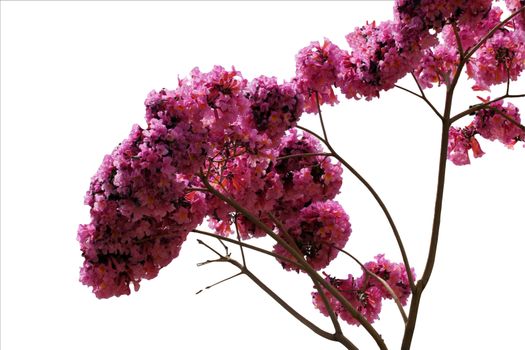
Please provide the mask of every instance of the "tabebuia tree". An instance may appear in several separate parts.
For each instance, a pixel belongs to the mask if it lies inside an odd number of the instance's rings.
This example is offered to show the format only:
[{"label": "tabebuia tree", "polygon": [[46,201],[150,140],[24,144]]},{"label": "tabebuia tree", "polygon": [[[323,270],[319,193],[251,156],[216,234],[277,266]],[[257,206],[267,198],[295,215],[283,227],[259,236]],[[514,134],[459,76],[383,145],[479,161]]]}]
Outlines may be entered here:
[{"label": "tabebuia tree", "polygon": [[[525,1],[513,0],[497,3],[487,0],[395,0],[393,19],[381,23],[371,22],[355,29],[346,36],[349,48],[339,48],[328,39],[312,43],[297,52],[296,75],[283,82],[266,75],[249,81],[237,70],[216,66],[207,73],[195,68],[171,90],[151,91],[145,101],[145,128],[134,124],[128,137],[106,156],[91,182],[84,201],[91,209],[91,223],[79,225],[78,236],[84,261],[79,280],[91,288],[98,299],[130,294],[131,285],[137,292],[142,279],[152,279],[176,257],[190,232],[231,245],[239,245],[242,259],[236,260],[229,253],[215,248],[204,240],[198,241],[217,256],[207,262],[225,262],[235,266],[292,315],[318,335],[350,349],[359,349],[344,333],[341,322],[364,327],[381,350],[388,347],[373,325],[380,315],[383,302],[395,302],[406,325],[401,349],[410,350],[420,301],[433,269],[439,234],[447,160],[458,166],[470,164],[470,156],[483,157],[482,142],[497,141],[508,147],[525,144],[525,131],[516,102],[525,94],[511,94],[511,82],[517,80],[525,67]],[[377,192],[330,144],[320,108],[338,103],[341,98],[373,100],[392,88],[402,89],[424,103],[441,122],[441,137],[435,207],[427,261],[424,266],[412,267],[393,219]],[[359,262],[346,247],[352,230],[349,214],[337,200],[345,171],[362,182],[380,206],[390,225],[403,260],[393,261],[380,252],[372,261]],[[268,261],[312,280],[312,305],[331,320],[334,331],[323,330],[289,305],[246,266],[244,250],[251,250],[274,257]],[[479,102],[463,107],[463,112],[452,114],[453,98],[461,75],[465,73],[480,96]],[[340,255],[354,259],[363,272],[359,275],[332,276],[324,271]],[[439,111],[426,95],[424,90],[439,86],[444,92],[444,109]],[[319,118],[323,133],[316,133],[300,125],[301,118]],[[395,83],[411,74],[419,90],[412,91]],[[490,97],[491,87],[506,83],[505,94]],[[262,237],[273,242],[272,250],[256,245]],[[457,127],[453,124],[464,117],[472,120],[465,127]]]}]

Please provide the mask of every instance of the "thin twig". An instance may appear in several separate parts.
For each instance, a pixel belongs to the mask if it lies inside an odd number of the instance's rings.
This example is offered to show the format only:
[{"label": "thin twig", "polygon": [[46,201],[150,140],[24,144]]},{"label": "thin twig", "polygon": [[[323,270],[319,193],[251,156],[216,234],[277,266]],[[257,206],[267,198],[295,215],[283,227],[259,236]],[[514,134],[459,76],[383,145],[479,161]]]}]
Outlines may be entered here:
[{"label": "thin twig", "polygon": [[214,233],[204,231],[196,229],[195,228],[192,232],[207,236],[213,237],[227,242],[241,246],[245,248],[250,249],[275,258],[297,266],[301,266],[297,262],[283,256],[264,249],[247,243],[226,237],[221,236]]},{"label": "thin twig", "polygon": [[283,156],[276,158],[277,161],[281,160],[290,159],[288,158],[303,157],[322,156],[331,156],[332,154],[328,152],[318,152],[314,153],[304,153],[292,154]]},{"label": "thin twig", "polygon": [[452,25],[453,31],[454,33],[458,48],[458,53],[460,57],[460,61],[464,59],[464,53],[465,55],[463,48],[460,36],[459,29],[456,22],[454,21],[453,20]]},{"label": "thin twig", "polygon": [[516,94],[510,95],[506,94],[485,103],[477,104],[472,106],[468,109],[450,118],[450,122],[451,124],[464,117],[468,115],[470,115],[478,111],[486,108],[491,104],[506,98],[518,98],[525,97],[525,94]]},{"label": "thin twig", "polygon": [[238,276],[242,275],[242,271],[238,273],[221,280],[210,285],[196,292],[195,294],[199,294],[203,292],[205,290],[207,290],[222,283],[230,280]]},{"label": "thin twig", "polygon": [[[237,261],[228,257],[222,255],[205,243],[199,240],[199,243],[202,244],[221,257],[216,261],[227,262],[235,266],[240,270],[239,274],[243,274],[250,278],[255,284],[265,292],[288,312],[298,320],[313,331],[315,333],[327,339],[334,341],[338,341],[338,339],[332,334],[323,330],[307,319],[281,298],[259,279],[248,269],[243,265]],[[347,348],[353,350],[358,350],[355,346]]]},{"label": "thin twig", "polygon": [[328,141],[328,138],[324,123],[320,106],[319,99],[319,95],[317,91],[315,91],[316,101],[316,103],[318,111],[320,121],[324,137],[325,140]]},{"label": "thin twig", "polygon": [[[332,146],[316,133],[306,128],[299,126],[295,126],[302,130],[311,134],[323,142],[328,148],[334,157],[339,161],[362,183],[368,190],[372,195],[381,208],[389,223],[393,232],[402,256],[405,267],[407,271],[411,271],[411,269],[403,242],[391,215],[386,206],[381,198],[372,186],[347,162],[334,150]],[[415,290],[415,284],[412,276],[410,274],[408,275],[409,279],[410,287],[413,293]]]},{"label": "thin twig", "polygon": [[[241,240],[237,222],[238,215],[236,213],[234,220],[234,224],[236,232],[237,240],[240,244]],[[244,252],[243,246],[239,244],[240,252],[241,250],[241,255],[244,267],[245,266],[247,266]]]}]

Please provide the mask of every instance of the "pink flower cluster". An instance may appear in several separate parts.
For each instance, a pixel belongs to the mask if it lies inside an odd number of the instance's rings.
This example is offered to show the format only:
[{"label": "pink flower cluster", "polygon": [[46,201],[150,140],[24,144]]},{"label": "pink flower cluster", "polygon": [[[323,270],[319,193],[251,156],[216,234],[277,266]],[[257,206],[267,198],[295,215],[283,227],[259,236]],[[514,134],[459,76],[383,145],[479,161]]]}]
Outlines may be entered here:
[{"label": "pink flower cluster", "polygon": [[338,102],[333,87],[339,87],[342,93],[348,98],[359,98],[364,97],[368,100],[379,96],[380,91],[393,88],[396,81],[403,77],[421,59],[421,50],[434,42],[429,36],[421,32],[413,32],[409,35],[397,22],[387,21],[378,25],[374,22],[358,28],[346,36],[347,42],[352,50],[350,53],[341,49],[326,39],[322,45],[317,42],[313,42],[308,46],[300,51],[296,57],[296,77],[298,85],[305,96],[307,112],[317,113],[317,97],[320,104],[327,103],[331,105]]},{"label": "pink flower cluster", "polygon": [[[350,273],[346,279],[338,279],[333,277],[327,276],[326,280],[340,292],[345,298],[367,321],[371,323],[378,319],[382,308],[382,299],[393,299],[389,291],[374,277],[363,270],[362,276],[358,278],[354,278]],[[408,298],[411,293],[409,285],[407,272],[403,264],[399,263],[393,263],[388,260],[382,254],[375,257],[377,261],[372,261],[364,264],[365,268],[374,273],[385,281],[393,291],[402,304],[406,305]],[[339,317],[348,323],[354,325],[360,325],[360,323],[334,296],[323,289],[330,306]],[[313,304],[323,315],[329,316],[328,310],[318,291],[312,293]],[[415,274],[413,270],[412,275],[415,279]]]},{"label": "pink flower cluster", "polygon": [[519,124],[521,121],[518,108],[509,102],[505,107],[502,100],[498,101],[490,104],[489,108],[483,109],[477,112],[474,119],[471,124],[463,128],[457,128],[453,127],[449,129],[448,159],[457,165],[463,165],[470,164],[469,153],[471,149],[475,158],[483,156],[484,154],[475,136],[479,134],[482,137],[492,141],[497,140],[510,148],[519,141],[525,141],[525,131],[504,117],[505,116],[513,120]]},{"label": "pink flower cluster", "polygon": [[525,132],[503,116],[506,116],[519,124],[521,120],[518,108],[511,103],[507,103],[507,105],[503,107],[503,99],[490,105],[491,109],[484,109],[478,112],[475,117],[472,124],[481,137],[492,141],[497,140],[499,141],[508,147],[512,147],[517,141],[525,141]]},{"label": "pink flower cluster", "polygon": [[[279,173],[267,171],[285,132],[294,125],[302,113],[303,99],[293,83],[278,84],[275,78],[260,77],[249,84],[238,71],[215,66],[209,73],[202,73],[196,67],[189,78],[179,80],[178,88],[172,91],[164,90],[150,93],[145,102],[147,127],[134,126],[130,135],[111,154],[106,156],[99,170],[93,178],[85,201],[91,208],[91,223],[79,227],[78,238],[85,261],[81,270],[81,282],[90,286],[99,298],[129,294],[132,283],[137,291],[141,279],[155,277],[161,269],[178,256],[181,246],[189,232],[197,227],[207,214],[213,218],[231,214],[231,210],[219,205],[201,192],[191,191],[190,187],[203,185],[197,175],[204,168],[210,168],[210,181],[240,201],[251,211],[266,213],[283,193]],[[243,232],[245,237],[250,236],[247,227]],[[242,228],[242,217],[239,223]]]},{"label": "pink flower cluster", "polygon": [[199,193],[186,194],[185,190],[190,184],[190,179],[177,171],[178,160],[167,149],[152,141],[150,132],[135,125],[128,139],[122,142],[111,155],[107,155],[91,183],[90,188],[86,195],[85,203],[91,207],[91,223],[79,226],[78,237],[85,260],[80,273],[82,282],[92,287],[97,297],[104,298],[130,293],[129,283],[131,282],[137,291],[142,278],[150,279],[157,276],[159,269],[166,265],[179,254],[180,248],[188,233],[200,223],[206,214],[204,195]]},{"label": "pink flower cluster", "polygon": [[[351,227],[348,216],[340,204],[334,201],[319,201],[301,209],[297,215],[288,219],[284,225],[289,236],[293,239],[295,244],[307,261],[314,269],[319,270],[325,267],[335,258],[339,252],[346,244],[349,238],[351,231]],[[274,248],[274,252],[279,255],[290,259],[295,260],[291,254],[283,247],[277,243]],[[285,269],[299,271],[296,265],[289,264],[283,260],[281,262]],[[286,240],[284,233],[280,232],[281,236]]]},{"label": "pink flower cluster", "polygon": [[255,153],[261,149],[276,148],[279,144],[281,139],[287,130],[295,126],[303,111],[303,96],[297,92],[298,88],[295,83],[288,83],[278,84],[275,77],[268,77],[262,76],[253,80],[249,85],[245,95],[249,102],[250,106],[250,111],[238,119],[237,132],[240,139],[250,152]]},{"label": "pink flower cluster", "polygon": [[[522,39],[523,40],[525,40],[525,11],[523,11],[515,17],[512,22],[515,29],[521,33]],[[517,11],[524,6],[525,6],[525,1],[523,0],[505,0],[505,3],[509,11],[513,13]]]},{"label": "pink flower cluster", "polygon": [[394,8],[396,19],[407,26],[423,30],[433,29],[439,32],[445,25],[453,22],[457,22],[461,24],[473,24],[479,21],[490,9],[492,4],[492,0],[459,0],[455,1],[445,0],[396,0]]},{"label": "pink flower cluster", "polygon": [[476,83],[473,88],[475,90],[490,90],[490,86],[499,84],[511,80],[516,80],[525,67],[525,42],[520,31],[510,31],[506,29],[502,29],[498,31],[482,45],[469,62],[467,66],[467,73]]},{"label": "pink flower cluster", "polygon": [[[235,157],[221,156],[216,159],[211,159],[207,168],[212,169],[211,182],[218,191],[234,199],[269,226],[274,228],[275,224],[267,214],[272,213],[282,221],[286,221],[291,217],[295,217],[302,209],[315,202],[332,200],[339,191],[342,181],[342,166],[338,163],[332,163],[327,156],[301,155],[322,152],[322,148],[318,140],[308,134],[301,134],[295,129],[290,129],[289,133],[281,139],[280,146],[269,154],[257,155],[245,153]],[[264,232],[217,198],[210,196],[208,203],[209,220],[210,226],[222,235],[228,235],[233,233],[232,225],[237,224],[240,235],[243,239],[265,236]]]},{"label": "pink flower cluster", "polygon": [[[365,98],[369,100],[394,87],[396,82],[412,70],[422,87],[429,88],[435,83],[442,84],[451,82],[459,63],[459,47],[453,28],[457,28],[462,48],[465,52],[499,23],[502,11],[499,7],[492,8],[492,0],[435,1],[431,0],[396,0],[394,20],[377,24],[373,22],[357,28],[346,36],[351,51],[342,50],[326,38],[322,44],[314,42],[300,51],[296,57],[296,77],[299,90],[305,97],[305,111],[317,114],[317,103],[332,105],[339,102],[333,88],[338,87],[347,98]],[[468,76],[475,80],[474,90],[489,90],[490,86],[518,78],[525,66],[524,16],[517,15],[512,28],[503,28],[483,44],[467,64]],[[518,0],[506,0],[507,5],[512,12],[523,6]]]},{"label": "pink flower cluster", "polygon": [[393,88],[395,83],[413,68],[420,60],[424,42],[422,36],[415,36],[403,35],[398,23],[391,21],[386,21],[378,25],[374,22],[361,27],[346,36],[347,41],[353,51],[343,59],[341,63],[343,67],[338,84],[347,98],[359,98],[363,95],[367,99],[374,97],[379,97],[379,92]]}]

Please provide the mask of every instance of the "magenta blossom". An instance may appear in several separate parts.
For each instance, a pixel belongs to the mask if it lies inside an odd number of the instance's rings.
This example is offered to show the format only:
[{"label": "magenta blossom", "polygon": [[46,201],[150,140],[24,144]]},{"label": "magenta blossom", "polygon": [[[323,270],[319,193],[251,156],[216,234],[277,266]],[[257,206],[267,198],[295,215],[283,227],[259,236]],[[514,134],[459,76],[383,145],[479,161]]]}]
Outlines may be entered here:
[{"label": "magenta blossom", "polygon": [[470,164],[470,160],[468,151],[472,150],[475,158],[482,157],[484,153],[475,137],[476,131],[471,125],[462,129],[453,127],[452,126],[449,130],[448,153],[447,158],[452,161],[456,165],[465,165]]},{"label": "magenta blossom", "polygon": [[97,173],[93,178],[84,202],[91,207],[91,224],[79,226],[78,238],[85,261],[81,270],[81,281],[85,284],[93,287],[93,291],[99,299],[130,293],[129,286],[132,282],[136,291],[139,287],[142,278],[150,279],[156,276],[161,268],[170,263],[179,253],[181,245],[189,232],[200,224],[206,212],[206,206],[203,193],[185,193],[191,182],[188,177],[177,172],[176,167],[177,161],[166,149],[151,142],[150,132],[135,125],[128,139],[122,142],[111,155],[107,155]]},{"label": "magenta blossom", "polygon": [[[364,264],[364,267],[384,280],[393,291],[400,301],[402,305],[406,305],[411,292],[411,291],[407,272],[403,263],[393,263],[384,258],[384,254],[380,254],[375,257],[376,261],[368,262]],[[388,299],[392,299],[392,295],[388,291],[376,278],[369,276],[368,275],[367,282],[369,286],[375,286],[380,289],[384,298]],[[413,269],[411,271],[413,279],[415,279],[415,273]],[[363,275],[367,275],[365,271]]]},{"label": "magenta blossom", "polygon": [[326,38],[322,45],[318,42],[313,42],[308,46],[300,50],[296,57],[296,74],[297,84],[300,90],[305,95],[305,111],[311,113],[317,113],[317,96],[319,100],[319,104],[326,104],[333,105],[339,102],[334,92],[332,87],[335,83],[339,72],[339,65],[343,51],[333,44]]},{"label": "magenta blossom", "polygon": [[[355,279],[350,273],[346,279],[338,279],[327,276],[326,280],[336,288],[354,308],[357,311],[369,322],[372,323],[379,318],[379,313],[381,312],[383,295],[380,289],[375,286],[364,284],[364,278]],[[334,296],[330,294],[323,288],[324,293],[327,297],[330,306],[339,317],[351,325],[360,325],[360,323]],[[317,290],[312,295],[313,304],[324,316],[329,316],[328,310]]]},{"label": "magenta blossom", "polygon": [[[340,204],[334,201],[327,201],[323,202],[315,202],[304,208],[299,212],[297,217],[292,217],[285,222],[284,225],[287,232],[294,240],[294,244],[299,248],[300,252],[314,269],[319,270],[325,267],[338,255],[339,251],[337,248],[342,249],[348,240],[351,232],[351,227],[348,216]],[[274,246],[274,253],[287,257],[293,258],[291,254],[283,247],[278,244]],[[282,261],[283,268],[290,270],[300,270],[295,266]],[[281,237],[286,238],[282,231],[280,233]]]},{"label": "magenta blossom", "polygon": [[492,141],[497,140],[509,147],[512,147],[517,141],[525,141],[525,131],[505,118],[503,115],[513,120],[517,123],[521,122],[518,108],[511,103],[507,103],[507,105],[503,107],[503,100],[501,100],[490,104],[491,109],[484,109],[477,112],[473,122],[473,125],[477,132],[483,137]]}]

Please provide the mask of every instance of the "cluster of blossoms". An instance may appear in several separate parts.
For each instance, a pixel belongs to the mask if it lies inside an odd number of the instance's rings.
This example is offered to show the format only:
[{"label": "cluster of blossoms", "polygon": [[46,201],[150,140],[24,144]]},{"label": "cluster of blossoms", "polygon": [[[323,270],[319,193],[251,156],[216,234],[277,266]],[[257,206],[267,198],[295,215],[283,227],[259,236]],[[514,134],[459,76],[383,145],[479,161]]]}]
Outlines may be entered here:
[{"label": "cluster of blossoms", "polygon": [[[291,128],[302,113],[302,98],[292,83],[277,84],[276,79],[261,77],[249,84],[235,68],[230,71],[216,65],[209,73],[203,73],[194,68],[189,78],[180,80],[177,89],[150,92],[145,102],[147,127],[134,126],[129,137],[104,159],[87,192],[85,203],[91,207],[91,223],[79,227],[78,238],[85,261],[81,271],[81,281],[92,287],[97,297],[104,298],[130,293],[130,283],[137,289],[142,278],[154,278],[159,271],[176,257],[189,232],[197,227],[208,214],[212,218],[218,207],[204,193],[190,190],[203,185],[198,176],[200,171],[212,164],[222,172],[211,172],[210,179],[223,189],[223,182],[229,182],[230,189],[226,189],[227,194],[236,197],[233,189],[245,191],[237,194],[251,211],[268,211],[272,206],[271,196],[280,196],[282,185],[276,172],[258,182],[271,161],[271,156],[287,129]],[[225,181],[217,182],[221,175],[228,176]],[[245,153],[238,157],[236,152]]]},{"label": "cluster of blossoms", "polygon": [[[489,104],[488,108],[482,109],[476,113],[475,117],[471,124],[463,128],[459,128],[451,127],[449,131],[448,159],[457,165],[463,165],[470,164],[469,153],[471,149],[475,158],[483,156],[484,154],[475,136],[479,135],[484,138],[493,141],[497,140],[510,148],[519,141],[525,141],[525,131],[518,126],[521,121],[518,108],[511,103],[504,106],[501,100]],[[515,123],[509,121],[514,119]]]},{"label": "cluster of blossoms", "polygon": [[[377,278],[368,272],[370,272],[381,278],[391,289],[402,305],[406,305],[410,292],[409,281],[407,272],[403,264],[399,263],[393,263],[383,257],[385,255],[377,255],[374,260],[363,265],[366,269],[360,277],[355,279],[350,273],[346,279],[338,279],[327,275],[326,281],[336,288],[345,298],[367,321],[371,323],[378,319],[381,311],[383,299],[393,299],[392,295]],[[350,324],[359,325],[360,323],[344,306],[340,301],[323,289],[330,306],[339,317]],[[319,292],[316,291],[312,293],[312,299],[315,306],[324,316],[329,316],[328,310]],[[413,277],[415,280],[415,272],[411,271]]]},{"label": "cluster of blossoms", "polygon": [[[350,47],[349,51],[340,48],[327,39],[322,43],[314,42],[300,51],[296,57],[296,79],[299,90],[305,97],[305,111],[317,113],[317,103],[332,105],[339,102],[333,88],[338,87],[347,98],[365,98],[369,100],[394,87],[396,82],[409,72],[413,72],[422,87],[431,87],[433,83],[449,83],[459,63],[459,48],[454,30],[458,31],[462,50],[468,50],[498,23],[503,10],[492,6],[492,0],[432,1],[397,0],[395,6],[395,15],[394,20],[378,23],[373,22],[357,28],[345,37]],[[485,42],[468,63],[467,70],[469,77],[475,80],[474,89],[487,89],[508,79],[515,80],[524,68],[525,53],[523,16],[517,16],[513,28],[503,28]],[[518,1],[507,1],[507,5],[512,12],[518,9]]]},{"label": "cluster of blossoms", "polygon": [[178,256],[180,248],[188,233],[200,223],[205,215],[205,196],[199,193],[186,193],[185,189],[190,185],[191,179],[183,174],[177,172],[178,159],[174,158],[167,149],[160,146],[158,139],[153,139],[150,132],[135,125],[128,139],[121,143],[111,155],[107,155],[91,183],[90,188],[86,195],[85,203],[91,207],[91,224],[79,226],[78,236],[85,261],[81,271],[81,282],[91,286],[98,298],[106,298],[115,295],[130,294],[129,284],[133,283],[136,291],[142,278],[150,279],[157,276],[159,269],[165,266]]}]

